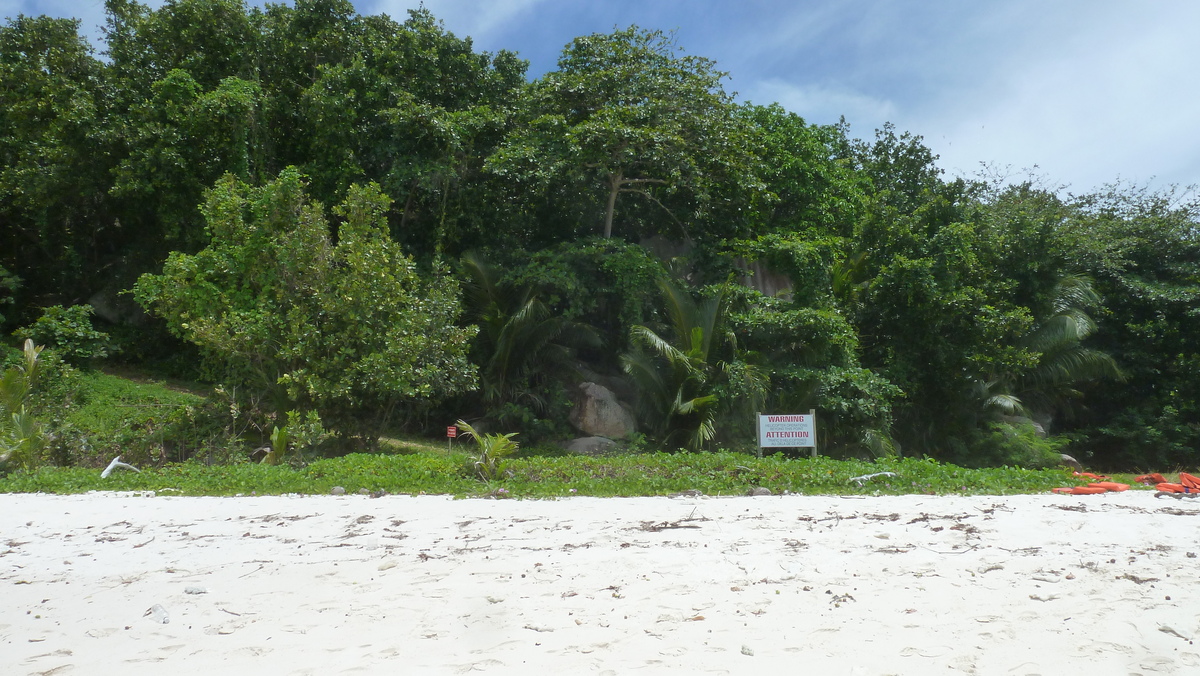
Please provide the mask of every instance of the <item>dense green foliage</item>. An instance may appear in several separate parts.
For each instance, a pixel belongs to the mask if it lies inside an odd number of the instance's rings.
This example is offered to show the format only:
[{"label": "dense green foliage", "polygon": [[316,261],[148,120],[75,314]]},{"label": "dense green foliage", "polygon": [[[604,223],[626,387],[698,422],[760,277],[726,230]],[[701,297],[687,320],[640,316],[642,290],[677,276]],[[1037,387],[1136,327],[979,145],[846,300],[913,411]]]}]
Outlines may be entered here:
[{"label": "dense green foliage", "polygon": [[347,198],[334,212],[343,219],[333,245],[323,211],[305,198],[303,181],[289,168],[260,189],[251,188],[228,176],[208,193],[203,212],[211,239],[209,245],[195,255],[172,253],[160,275],[142,275],[134,289],[140,303],[166,319],[173,333],[199,346],[224,384],[263,396],[258,404],[282,426],[289,411],[316,412],[327,426],[345,438],[372,446],[397,408],[411,402],[449,396],[474,385],[474,369],[466,360],[467,342],[474,331],[455,326],[459,311],[457,286],[445,271],[435,270],[428,282],[421,280],[414,263],[387,234],[383,215],[389,202],[376,185],[350,187]]},{"label": "dense green foliage", "polygon": [[33,399],[42,369],[40,358],[43,347],[35,346],[31,340],[26,339],[21,362],[4,370],[0,377],[0,470],[6,470],[12,467],[28,470],[39,465],[45,448],[51,439],[51,434],[36,414]]},{"label": "dense green foliage", "polygon": [[109,353],[109,336],[95,329],[91,320],[94,311],[90,306],[78,305],[67,308],[56,306],[45,308],[42,315],[30,326],[14,332],[15,337],[25,340],[31,340],[36,344],[55,349],[66,361],[77,365],[91,360],[105,358]]},{"label": "dense green foliage", "polygon": [[[932,494],[1014,494],[1046,491],[1053,487],[1080,483],[1063,470],[1033,470],[1001,468],[971,470],[930,460],[899,458],[875,462],[816,459],[787,459],[780,456],[761,458],[726,452],[698,454],[636,454],[610,458],[543,456],[507,458],[502,475],[484,484],[475,475],[475,456],[424,451],[401,455],[353,454],[339,458],[318,460],[300,469],[251,463],[209,467],[199,463],[174,464],[140,473],[120,472],[102,480],[97,471],[72,468],[49,468],[0,478],[0,492],[75,493],[94,490],[155,491],[162,495],[263,495],[289,493],[327,494],[337,485],[350,493],[384,491],[394,494],[443,493],[472,496],[549,498],[575,496],[650,496],[697,490],[708,495],[745,495],[751,488],[766,487],[776,493],[866,495],[923,493]],[[897,475],[856,482],[852,478],[885,470]]]},{"label": "dense green foliage", "polygon": [[[11,405],[40,446],[20,463],[95,464],[120,447],[145,463],[244,456],[256,448],[280,466],[374,444],[382,433],[428,433],[462,417],[487,434],[520,432],[529,443],[565,439],[579,382],[601,382],[639,415],[634,442],[669,449],[752,448],[754,411],[817,412],[822,453],[857,458],[923,457],[970,466],[1045,465],[1067,452],[1100,467],[1168,469],[1200,463],[1200,200],[1189,190],[1154,192],[1119,184],[1076,196],[1029,183],[1004,185],[944,177],[922,139],[886,126],[864,141],[843,125],[815,126],[776,105],[737,104],[715,62],[686,52],[665,33],[633,27],[571,40],[554,70],[531,81],[513,52],[480,53],[421,8],[402,21],[358,14],[349,0],[306,0],[250,8],[243,0],[169,0],[156,10],[129,0],[106,0],[107,24],[99,55],[69,20],[19,16],[0,26],[0,326],[46,347],[40,383],[29,399]],[[105,361],[160,367],[217,385],[202,402],[175,402],[142,417],[100,415],[117,388],[79,370]]]}]

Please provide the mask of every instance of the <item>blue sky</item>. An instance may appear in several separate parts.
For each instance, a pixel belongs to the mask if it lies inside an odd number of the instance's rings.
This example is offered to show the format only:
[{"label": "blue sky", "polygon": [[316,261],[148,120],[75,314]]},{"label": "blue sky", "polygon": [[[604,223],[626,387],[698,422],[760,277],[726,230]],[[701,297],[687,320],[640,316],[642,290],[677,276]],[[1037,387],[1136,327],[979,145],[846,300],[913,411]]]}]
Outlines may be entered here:
[{"label": "blue sky", "polygon": [[[714,59],[730,76],[727,88],[756,103],[777,102],[815,123],[832,123],[845,115],[854,136],[869,138],[885,121],[924,137],[949,175],[974,175],[984,162],[1017,178],[1029,170],[1046,182],[1080,194],[1117,179],[1156,186],[1200,184],[1200,28],[1200,2],[1187,0],[743,0],[739,2],[711,0],[426,0],[424,4],[457,35],[471,37],[480,50],[512,49],[531,62],[531,76],[553,69],[560,50],[572,37],[631,25],[675,31],[679,44],[690,53]],[[45,14],[82,18],[85,32],[95,37],[103,20],[102,0],[0,0],[0,15]],[[399,20],[419,2],[402,0],[356,0],[360,14],[386,13]]]}]

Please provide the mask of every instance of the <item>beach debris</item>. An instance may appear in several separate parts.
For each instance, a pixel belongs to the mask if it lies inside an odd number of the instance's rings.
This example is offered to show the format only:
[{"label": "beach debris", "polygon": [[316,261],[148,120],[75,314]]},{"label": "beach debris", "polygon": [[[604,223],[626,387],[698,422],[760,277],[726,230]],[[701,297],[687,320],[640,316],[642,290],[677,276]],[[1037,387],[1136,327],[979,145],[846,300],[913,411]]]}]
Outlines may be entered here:
[{"label": "beach debris", "polygon": [[195,595],[205,594],[209,592],[206,588],[198,586],[189,586],[184,589],[184,594]]},{"label": "beach debris", "polygon": [[749,646],[743,645],[741,648],[741,654],[748,656],[754,656],[754,652]]},{"label": "beach debris", "polygon": [[1168,625],[1163,624],[1158,627],[1159,631],[1166,634],[1171,635],[1190,642],[1192,640],[1191,637],[1185,635]]},{"label": "beach debris", "polygon": [[114,470],[119,468],[128,469],[140,474],[140,470],[129,464],[121,461],[121,456],[118,456],[112,460],[105,470],[102,471],[101,478],[107,478]]},{"label": "beach debris", "polygon": [[1086,506],[1082,504],[1073,504],[1071,505],[1052,505],[1053,508],[1065,511],[1080,512],[1086,512],[1088,511]]},{"label": "beach debris", "polygon": [[369,489],[365,488],[361,488],[357,491],[359,495],[370,495],[371,491]]},{"label": "beach debris", "polygon": [[747,493],[747,495],[752,497],[763,496],[771,496],[775,494],[768,488],[764,487],[755,487],[750,489]]},{"label": "beach debris", "polygon": [[880,477],[895,477],[898,475],[893,472],[888,472],[879,472],[850,478],[849,481],[858,483],[856,484],[861,487],[865,482]]},{"label": "beach debris", "polygon": [[342,496],[346,494],[346,489],[341,486],[335,486],[330,490],[330,494],[336,496]]},{"label": "beach debris", "polygon": [[651,532],[658,532],[669,529],[699,529],[700,526],[679,521],[669,522],[665,521],[656,523],[651,521],[641,522],[640,530]]},{"label": "beach debris", "polygon": [[150,617],[153,621],[164,625],[169,623],[169,614],[163,606],[159,604],[155,604],[144,612],[144,617]]},{"label": "beach debris", "polygon": [[680,492],[672,493],[668,495],[669,498],[690,497],[703,497],[704,494],[699,489],[688,489]]},{"label": "beach debris", "polygon": [[830,603],[836,608],[840,607],[844,603],[857,600],[852,595],[847,594],[832,595],[832,590],[827,590],[826,593],[831,595]]}]

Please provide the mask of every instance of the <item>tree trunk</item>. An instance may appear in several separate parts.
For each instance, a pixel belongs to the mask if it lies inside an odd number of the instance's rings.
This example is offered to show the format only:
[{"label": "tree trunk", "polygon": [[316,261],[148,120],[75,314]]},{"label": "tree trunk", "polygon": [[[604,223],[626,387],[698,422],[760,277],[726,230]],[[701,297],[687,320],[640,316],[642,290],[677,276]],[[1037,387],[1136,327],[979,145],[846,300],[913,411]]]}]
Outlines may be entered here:
[{"label": "tree trunk", "polygon": [[611,238],[612,226],[616,200],[622,184],[622,175],[619,173],[610,176],[610,190],[607,202],[604,227],[604,238]]}]

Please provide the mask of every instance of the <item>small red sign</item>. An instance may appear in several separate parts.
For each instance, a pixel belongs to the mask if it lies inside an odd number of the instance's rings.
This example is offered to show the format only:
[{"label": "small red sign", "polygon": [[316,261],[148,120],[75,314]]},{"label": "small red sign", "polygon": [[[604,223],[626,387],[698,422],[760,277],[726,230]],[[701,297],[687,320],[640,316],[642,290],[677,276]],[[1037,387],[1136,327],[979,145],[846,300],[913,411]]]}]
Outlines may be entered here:
[{"label": "small red sign", "polygon": [[456,426],[448,426],[446,434],[448,438],[456,438],[458,430]]}]

